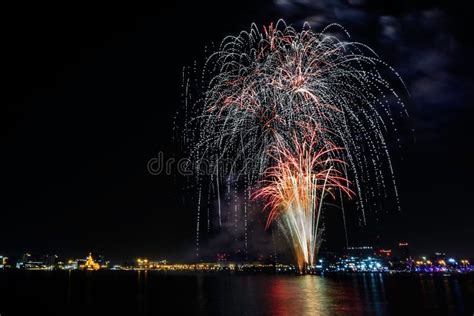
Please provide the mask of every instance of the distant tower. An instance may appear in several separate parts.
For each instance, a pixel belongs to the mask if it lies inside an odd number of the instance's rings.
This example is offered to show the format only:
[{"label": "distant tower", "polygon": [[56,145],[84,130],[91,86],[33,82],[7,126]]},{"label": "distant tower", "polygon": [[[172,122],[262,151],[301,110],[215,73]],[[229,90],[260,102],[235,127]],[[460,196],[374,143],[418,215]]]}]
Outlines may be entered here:
[{"label": "distant tower", "polygon": [[410,253],[409,246],[408,242],[399,242],[398,245],[398,251],[400,258],[401,259],[403,260],[410,259]]}]

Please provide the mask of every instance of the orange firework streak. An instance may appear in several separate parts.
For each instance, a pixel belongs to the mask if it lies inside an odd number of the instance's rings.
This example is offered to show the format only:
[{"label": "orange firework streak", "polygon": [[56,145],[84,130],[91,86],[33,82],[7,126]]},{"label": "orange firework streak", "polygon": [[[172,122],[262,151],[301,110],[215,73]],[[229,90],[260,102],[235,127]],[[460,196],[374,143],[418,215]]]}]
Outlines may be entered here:
[{"label": "orange firework streak", "polygon": [[324,198],[328,195],[335,199],[337,191],[344,193],[350,198],[354,193],[349,187],[350,183],[345,174],[339,169],[346,163],[336,157],[338,152],[344,150],[330,142],[318,143],[314,132],[310,137],[300,141],[297,137],[293,137],[294,148],[290,149],[286,147],[276,146],[272,149],[271,156],[275,161],[275,165],[266,170],[266,180],[262,181],[263,186],[254,193],[254,198],[262,198],[266,200],[265,209],[270,209],[266,226],[268,228],[274,221],[278,224],[293,249],[298,268],[300,272],[304,271],[304,267],[313,265],[316,252],[319,219]]}]

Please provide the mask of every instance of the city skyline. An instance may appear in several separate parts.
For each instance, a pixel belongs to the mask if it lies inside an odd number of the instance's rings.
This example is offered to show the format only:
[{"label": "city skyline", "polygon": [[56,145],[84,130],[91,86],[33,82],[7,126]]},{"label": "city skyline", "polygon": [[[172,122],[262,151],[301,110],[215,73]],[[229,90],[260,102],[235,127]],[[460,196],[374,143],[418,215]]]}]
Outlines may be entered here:
[{"label": "city skyline", "polygon": [[427,274],[437,273],[442,274],[451,273],[462,274],[474,272],[473,258],[459,258],[440,252],[428,255],[416,255],[411,253],[409,243],[400,241],[393,249],[383,248],[377,248],[370,246],[350,247],[339,253],[331,252],[319,252],[317,262],[312,266],[307,266],[305,271],[301,271],[293,261],[275,256],[261,257],[250,260],[242,261],[226,254],[217,254],[215,258],[195,262],[171,261],[164,258],[150,257],[140,257],[132,259],[126,259],[112,261],[100,254],[91,254],[77,258],[68,258],[56,255],[42,255],[26,253],[12,258],[0,254],[0,269],[11,270],[11,269],[41,271],[73,270],[94,271],[103,270],[126,271],[148,271],[205,272],[224,272],[294,274],[305,273],[323,275],[327,273],[394,273]]},{"label": "city skyline", "polygon": [[[359,257],[368,256],[407,258],[413,259],[427,257],[442,254],[445,256],[457,257],[461,257],[472,260],[474,257],[470,256],[461,256],[452,254],[441,249],[438,251],[431,253],[427,251],[414,252],[410,243],[404,241],[400,241],[389,246],[388,244],[375,246],[370,244],[346,247],[339,249],[332,249],[322,248],[320,251],[322,256],[334,255],[341,257],[354,255]],[[200,258],[185,258],[170,260],[164,255],[158,253],[147,255],[132,256],[128,254],[112,258],[104,256],[104,252],[98,252],[91,248],[88,254],[108,259],[107,262],[127,262],[136,260],[139,258],[148,258],[155,261],[167,261],[187,263],[214,262],[226,261],[246,263],[244,262],[270,261],[274,260],[274,256],[278,257],[280,261],[291,265],[292,259],[288,254],[280,253],[270,253],[265,255],[259,254],[250,258],[240,258],[230,251],[226,252],[216,253]],[[39,252],[19,251],[10,253],[0,252],[0,258],[7,258],[10,260],[19,260],[25,256],[30,256],[38,258],[48,258],[52,257],[65,259],[80,258],[80,255],[72,255],[66,251]]]}]

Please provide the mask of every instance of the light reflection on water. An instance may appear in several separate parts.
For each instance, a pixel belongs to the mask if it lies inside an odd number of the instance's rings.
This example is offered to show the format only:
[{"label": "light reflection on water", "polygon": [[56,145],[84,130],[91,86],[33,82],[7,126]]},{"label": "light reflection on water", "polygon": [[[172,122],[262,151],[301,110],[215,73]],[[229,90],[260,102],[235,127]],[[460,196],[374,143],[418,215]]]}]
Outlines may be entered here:
[{"label": "light reflection on water", "polygon": [[[301,277],[287,276],[248,276],[253,280],[246,284],[259,290],[245,288],[240,291],[246,293],[257,292],[253,299],[259,301],[258,306],[254,306],[249,312],[257,314],[265,313],[283,315],[322,315],[326,314],[345,315],[356,315],[368,312],[380,315],[386,313],[385,304],[383,277],[374,274],[352,279],[339,281],[319,276],[305,276]],[[242,304],[246,304],[251,298],[243,296]],[[241,301],[236,296],[235,301]],[[239,285],[233,284],[239,289]]]},{"label": "light reflection on water", "polygon": [[464,280],[462,289],[458,278],[434,276],[390,276],[379,274],[361,274],[325,277],[321,276],[304,276],[300,277],[259,275],[219,277],[215,279],[208,276],[198,277],[198,284],[199,310],[214,311],[227,314],[239,314],[258,315],[262,314],[283,315],[364,315],[368,314],[381,315],[405,313],[418,313],[425,314],[429,311],[432,315],[461,314],[469,314],[473,307],[472,302],[474,291],[472,279]]},{"label": "light reflection on water", "polygon": [[305,276],[250,274],[200,273],[162,273],[154,271],[99,271],[95,272],[67,271],[21,271],[14,270],[0,272],[0,313],[7,315],[43,315],[161,315],[165,314],[238,315],[407,315],[474,315],[474,275],[455,276],[358,274],[317,276],[311,275]]},{"label": "light reflection on water", "polygon": [[334,301],[334,296],[328,284],[327,280],[316,277],[304,277],[300,278],[288,278],[272,279],[271,283],[269,286],[270,290],[268,296],[269,300],[268,305],[271,306],[272,311],[279,314],[296,314],[301,315],[315,313],[321,313],[330,309]]}]

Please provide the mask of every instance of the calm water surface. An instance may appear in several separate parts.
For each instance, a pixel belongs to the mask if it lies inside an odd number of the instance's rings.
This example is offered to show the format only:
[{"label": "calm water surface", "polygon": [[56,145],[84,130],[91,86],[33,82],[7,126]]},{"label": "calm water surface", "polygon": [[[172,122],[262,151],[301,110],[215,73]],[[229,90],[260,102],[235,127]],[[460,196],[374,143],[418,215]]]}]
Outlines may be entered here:
[{"label": "calm water surface", "polygon": [[138,315],[196,314],[211,315],[474,315],[474,276],[387,275],[375,274],[312,276],[297,277],[289,275],[238,274],[174,273],[124,271],[73,272],[61,271],[0,271],[0,316],[17,315]]}]

